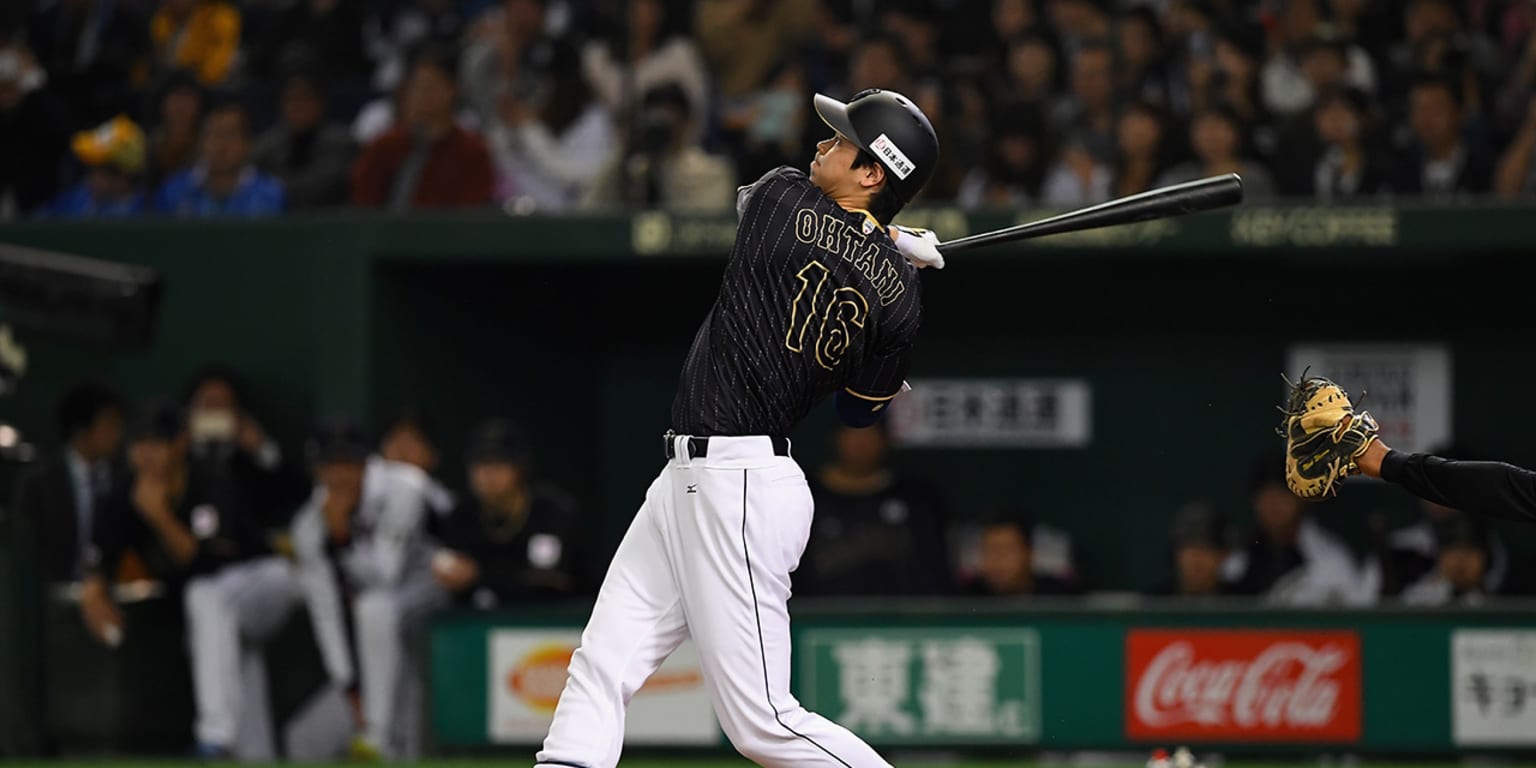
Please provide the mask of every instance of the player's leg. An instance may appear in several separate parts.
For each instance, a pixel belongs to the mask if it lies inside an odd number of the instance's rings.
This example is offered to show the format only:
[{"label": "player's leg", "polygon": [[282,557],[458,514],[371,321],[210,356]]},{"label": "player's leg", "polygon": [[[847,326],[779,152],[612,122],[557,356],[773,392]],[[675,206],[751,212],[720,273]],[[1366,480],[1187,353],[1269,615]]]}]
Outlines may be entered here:
[{"label": "player's leg", "polygon": [[765,767],[829,766],[847,768],[888,768],[889,763],[847,729],[804,709],[790,692],[791,633],[787,603],[790,596],[790,577],[804,549],[812,516],[812,501],[801,470],[788,458],[770,459],[757,469],[719,468],[716,440],[710,443],[710,467],[690,470],[676,488],[678,532],[673,550],[690,630],[700,654],[705,680],[723,728],[735,747],[746,757]]},{"label": "player's leg", "polygon": [[200,750],[210,755],[233,750],[239,725],[241,694],[240,643],[239,626],[225,592],[227,574],[215,573],[191,579],[183,591],[196,709],[194,732]]},{"label": "player's leg", "polygon": [[572,766],[583,768],[611,768],[617,764],[622,748],[626,709],[633,695],[688,635],[666,542],[670,534],[665,523],[664,507],[670,503],[662,491],[669,470],[665,470],[652,486],[611,561],[593,609],[568,669],[569,674],[547,737],[537,757],[539,767]]},{"label": "player's leg", "polygon": [[239,629],[241,689],[236,755],[247,762],[271,761],[276,758],[275,740],[270,716],[264,648],[267,641],[281,629],[290,618],[300,597],[293,572],[286,560],[280,557],[268,557],[242,563],[225,570],[234,571],[224,581],[226,598]]},{"label": "player's leg", "polygon": [[422,712],[419,706],[423,686],[421,665],[417,662],[426,651],[427,632],[431,617],[447,605],[449,596],[434,579],[429,570],[418,570],[397,591],[398,620],[403,652],[395,690],[391,698],[390,712],[389,743],[384,746],[387,754],[395,759],[413,761],[419,758],[423,731]]},{"label": "player's leg", "polygon": [[364,723],[364,736],[372,748],[387,751],[394,698],[400,673],[403,654],[403,641],[400,629],[400,606],[395,590],[385,587],[376,587],[358,593],[353,606],[359,673],[359,685]]}]

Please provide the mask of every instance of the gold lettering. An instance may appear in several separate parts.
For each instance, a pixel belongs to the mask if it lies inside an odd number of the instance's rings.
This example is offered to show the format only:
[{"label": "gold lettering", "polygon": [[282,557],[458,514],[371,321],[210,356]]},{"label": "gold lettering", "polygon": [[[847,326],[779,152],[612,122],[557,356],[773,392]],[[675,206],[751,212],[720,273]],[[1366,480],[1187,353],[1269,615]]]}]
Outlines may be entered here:
[{"label": "gold lettering", "polygon": [[810,208],[801,208],[796,212],[795,233],[797,238],[800,242],[809,244],[816,241],[816,224],[817,218],[815,210]]}]

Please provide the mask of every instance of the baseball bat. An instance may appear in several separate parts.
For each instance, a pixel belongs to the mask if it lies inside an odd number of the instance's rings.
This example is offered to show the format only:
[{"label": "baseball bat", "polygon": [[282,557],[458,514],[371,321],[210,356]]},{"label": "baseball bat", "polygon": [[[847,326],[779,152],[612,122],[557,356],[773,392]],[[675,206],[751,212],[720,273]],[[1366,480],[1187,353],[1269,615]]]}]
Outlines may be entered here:
[{"label": "baseball bat", "polygon": [[956,239],[938,244],[937,249],[946,256],[959,251],[1006,242],[1184,215],[1235,205],[1243,200],[1242,180],[1235,172],[1149,190],[1040,220]]}]

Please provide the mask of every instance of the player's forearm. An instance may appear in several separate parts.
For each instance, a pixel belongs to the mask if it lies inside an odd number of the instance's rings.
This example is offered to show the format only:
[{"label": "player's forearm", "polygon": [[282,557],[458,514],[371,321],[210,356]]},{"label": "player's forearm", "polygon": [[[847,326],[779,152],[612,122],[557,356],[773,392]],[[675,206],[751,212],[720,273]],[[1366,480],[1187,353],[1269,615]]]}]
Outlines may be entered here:
[{"label": "player's forearm", "polygon": [[1503,462],[1454,461],[1431,455],[1390,450],[1383,447],[1386,453],[1380,457],[1379,477],[1399,485],[1419,497],[1454,509],[1500,518],[1536,522],[1536,473]]},{"label": "player's forearm", "polygon": [[173,561],[180,566],[185,566],[191,563],[196,556],[198,547],[197,540],[180,521],[169,515],[153,517],[150,522],[155,534]]}]

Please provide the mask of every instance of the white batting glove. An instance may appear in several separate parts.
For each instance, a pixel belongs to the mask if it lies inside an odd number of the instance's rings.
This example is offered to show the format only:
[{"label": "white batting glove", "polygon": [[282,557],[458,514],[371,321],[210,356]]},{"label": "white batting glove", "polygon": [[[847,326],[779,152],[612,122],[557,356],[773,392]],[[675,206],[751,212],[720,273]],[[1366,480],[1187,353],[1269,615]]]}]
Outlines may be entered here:
[{"label": "white batting glove", "polygon": [[912,265],[920,269],[927,267],[942,269],[945,265],[944,259],[937,247],[940,241],[931,230],[892,225],[891,233],[898,249]]}]

